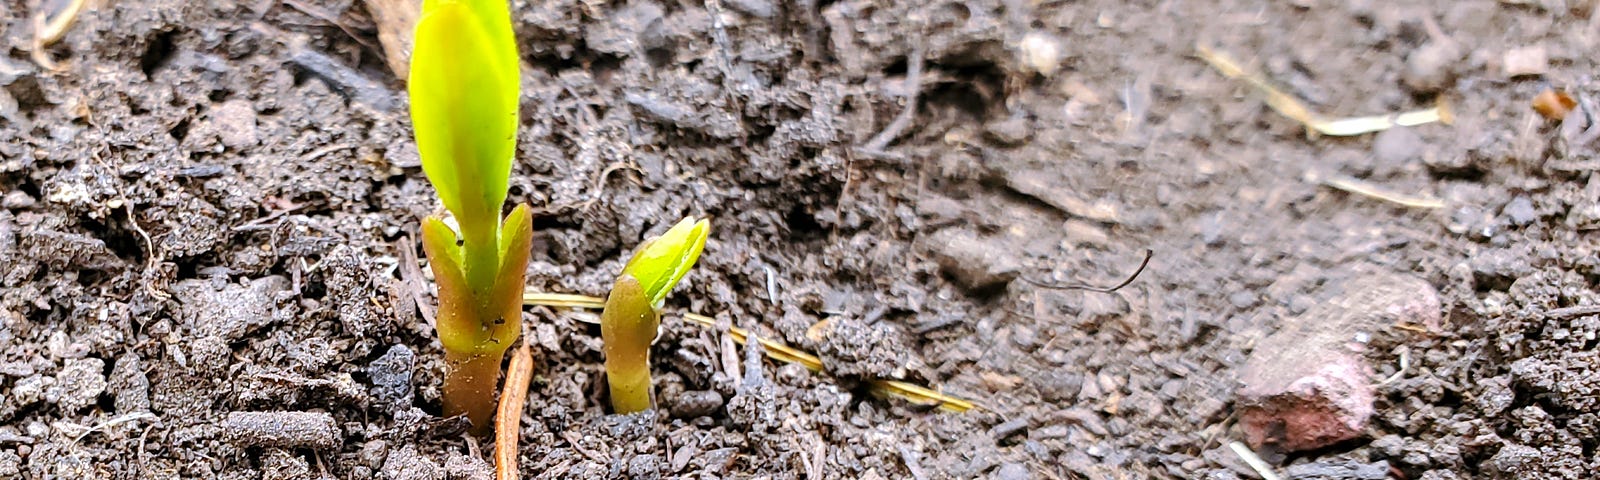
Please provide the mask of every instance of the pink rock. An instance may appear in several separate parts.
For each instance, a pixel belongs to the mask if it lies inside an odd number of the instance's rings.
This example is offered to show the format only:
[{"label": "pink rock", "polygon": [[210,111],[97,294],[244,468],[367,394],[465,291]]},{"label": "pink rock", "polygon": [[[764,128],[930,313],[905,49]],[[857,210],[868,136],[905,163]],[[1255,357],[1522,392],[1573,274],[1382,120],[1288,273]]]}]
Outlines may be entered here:
[{"label": "pink rock", "polygon": [[1297,359],[1291,360],[1280,355],[1271,355],[1281,362],[1254,361],[1261,355],[1253,357],[1241,377],[1246,382],[1237,392],[1241,427],[1249,444],[1257,448],[1271,446],[1285,452],[1315,449],[1359,437],[1373,412],[1374,389],[1370,383],[1371,370],[1356,353],[1318,347],[1316,351],[1299,350]]},{"label": "pink rock", "polygon": [[1406,331],[1393,328],[1396,324],[1413,325],[1429,331],[1438,328],[1441,307],[1436,290],[1423,280],[1408,275],[1378,274],[1358,277],[1344,283],[1343,291],[1299,316],[1286,320],[1279,330],[1260,341],[1240,371],[1236,402],[1241,426],[1248,442],[1256,448],[1269,447],[1285,452],[1316,449],[1359,437],[1374,412],[1373,372],[1363,355],[1372,346],[1383,352],[1406,339],[1395,333]]}]

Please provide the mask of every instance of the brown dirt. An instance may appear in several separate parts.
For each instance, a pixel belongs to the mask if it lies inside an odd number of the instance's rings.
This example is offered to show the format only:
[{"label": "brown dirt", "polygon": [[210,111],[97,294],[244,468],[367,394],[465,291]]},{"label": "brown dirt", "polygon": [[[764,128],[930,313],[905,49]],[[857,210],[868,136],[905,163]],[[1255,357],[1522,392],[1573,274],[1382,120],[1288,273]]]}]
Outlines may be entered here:
[{"label": "brown dirt", "polygon": [[[687,214],[710,215],[715,228],[704,258],[670,302],[822,354],[834,375],[743,359],[707,330],[671,320],[655,354],[660,413],[626,417],[605,412],[598,329],[567,313],[531,307],[524,320],[539,361],[522,430],[522,467],[529,478],[1254,478],[1229,449],[1236,372],[1260,340],[1360,276],[1413,273],[1441,292],[1445,332],[1370,354],[1378,377],[1394,375],[1404,348],[1410,368],[1378,389],[1377,412],[1362,438],[1318,451],[1268,456],[1297,478],[1583,478],[1600,469],[1600,315],[1547,315],[1554,308],[1600,304],[1600,166],[1593,147],[1534,114],[1527,102],[1549,84],[1590,98],[1600,26],[1593,1],[1217,1],[923,2],[723,0],[720,18],[699,2],[513,2],[525,69],[522,138],[510,196],[538,210],[532,289],[600,294],[633,244]],[[398,273],[419,219],[437,207],[416,160],[402,86],[391,74],[361,1],[100,2],[49,52],[65,69],[48,73],[29,62],[31,1],[0,3],[0,189],[0,478],[484,478],[488,447],[465,437],[460,422],[437,418],[442,355]],[[1459,121],[1355,138],[1314,138],[1193,56],[1198,41],[1235,54],[1327,114],[1354,115],[1422,108],[1447,98]],[[861,379],[902,378],[986,403],[988,411],[951,415],[867,395]],[[1399,192],[1437,194],[1449,207],[1421,210],[1330,190],[1306,175],[1348,174]],[[899,115],[918,52],[924,60],[915,120],[880,153],[858,149]],[[1149,271],[1113,295],[1043,289],[1015,278],[1113,283],[1135,266],[1144,247],[1156,251]],[[309,411],[272,442],[246,440],[230,413]],[[1507,78],[1505,52],[1533,45],[1549,52],[1548,73]],[[816,341],[806,331],[828,318]]]}]

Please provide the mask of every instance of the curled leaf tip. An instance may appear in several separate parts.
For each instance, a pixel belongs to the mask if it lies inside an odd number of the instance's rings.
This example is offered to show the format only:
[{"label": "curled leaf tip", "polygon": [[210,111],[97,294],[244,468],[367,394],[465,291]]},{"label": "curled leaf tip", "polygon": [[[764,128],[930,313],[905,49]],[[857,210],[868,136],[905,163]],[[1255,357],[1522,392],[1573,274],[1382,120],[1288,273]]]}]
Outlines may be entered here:
[{"label": "curled leaf tip", "polygon": [[663,305],[665,297],[681,280],[695,263],[703,250],[709,231],[708,219],[698,219],[691,216],[683,219],[662,235],[645,241],[624,268],[623,274],[638,279],[653,307],[659,308]]}]

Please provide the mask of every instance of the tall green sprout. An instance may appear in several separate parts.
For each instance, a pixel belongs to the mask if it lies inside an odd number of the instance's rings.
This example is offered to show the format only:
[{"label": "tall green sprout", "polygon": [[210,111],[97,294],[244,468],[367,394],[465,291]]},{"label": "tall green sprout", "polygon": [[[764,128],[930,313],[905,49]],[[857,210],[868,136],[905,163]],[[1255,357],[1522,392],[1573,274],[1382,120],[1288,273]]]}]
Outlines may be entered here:
[{"label": "tall green sprout", "polygon": [[500,213],[505,201],[518,128],[519,63],[506,0],[425,0],[416,30],[409,82],[413,126],[424,171],[459,227],[459,232],[434,215],[423,221],[422,242],[438,285],[440,304],[436,327],[449,366],[443,391],[446,415],[466,414],[477,433],[487,431],[495,406],[495,386],[504,352],[520,334],[522,293],[532,231],[528,206],[519,204],[503,222]]}]

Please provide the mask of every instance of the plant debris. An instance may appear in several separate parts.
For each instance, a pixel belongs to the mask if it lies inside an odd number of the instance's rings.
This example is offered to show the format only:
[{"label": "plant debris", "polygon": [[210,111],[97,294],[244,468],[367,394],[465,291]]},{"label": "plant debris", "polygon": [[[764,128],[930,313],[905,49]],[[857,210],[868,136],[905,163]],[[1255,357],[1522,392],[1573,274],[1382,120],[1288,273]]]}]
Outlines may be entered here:
[{"label": "plant debris", "polygon": [[1308,173],[1308,180],[1339,190],[1402,205],[1407,207],[1433,209],[1443,208],[1446,204],[1441,200],[1428,196],[1410,195],[1387,190],[1363,180],[1344,175],[1331,175],[1324,177]]},{"label": "plant debris", "polygon": [[1548,120],[1561,121],[1578,106],[1577,101],[1569,94],[1563,90],[1552,88],[1546,88],[1536,95],[1530,103],[1533,110]]},{"label": "plant debris", "polygon": [[[871,392],[875,395],[902,399],[918,405],[933,407],[949,412],[959,413],[983,407],[971,401],[947,395],[931,389],[903,381],[878,379],[869,381]],[[821,358],[807,352],[787,346],[774,340],[757,337],[768,357],[781,362],[799,364],[814,372],[827,372],[826,368]],[[604,298],[581,295],[530,292],[524,294],[525,304],[565,308],[599,309],[604,307]],[[716,328],[717,322],[710,317],[692,313],[684,313],[683,318],[695,324],[709,328]],[[737,327],[729,326],[727,331],[737,343],[745,344],[750,336],[747,331]],[[583,321],[594,323],[591,319],[584,318]]]},{"label": "plant debris", "polygon": [[1196,49],[1199,56],[1214,68],[1227,77],[1244,81],[1265,95],[1267,104],[1280,113],[1305,125],[1309,133],[1331,136],[1351,136],[1376,132],[1399,126],[1413,126],[1438,122],[1450,124],[1453,120],[1447,105],[1441,100],[1439,105],[1432,108],[1392,114],[1359,117],[1329,118],[1311,110],[1303,101],[1282,91],[1260,74],[1248,71],[1229,55],[1214,50],[1204,45],[1197,45]]}]

